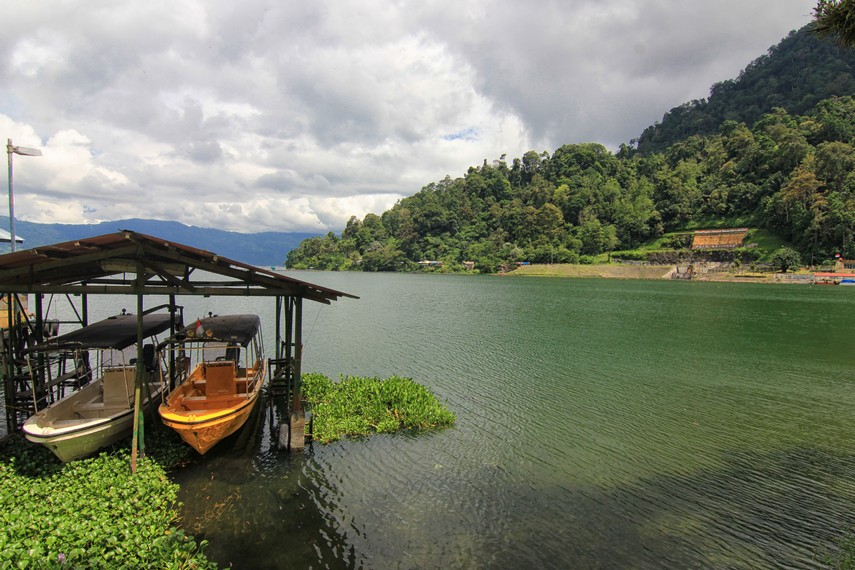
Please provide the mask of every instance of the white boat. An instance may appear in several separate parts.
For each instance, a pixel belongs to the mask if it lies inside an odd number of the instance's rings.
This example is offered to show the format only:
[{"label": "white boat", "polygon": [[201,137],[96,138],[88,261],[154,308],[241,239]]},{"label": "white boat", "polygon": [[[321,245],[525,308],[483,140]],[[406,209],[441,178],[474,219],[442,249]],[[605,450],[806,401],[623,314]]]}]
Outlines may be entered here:
[{"label": "white boat", "polygon": [[[31,358],[40,353],[44,355],[55,354],[74,355],[75,369],[91,375],[92,381],[66,397],[38,411],[24,423],[23,430],[27,440],[47,446],[61,461],[66,462],[85,457],[130,435],[133,427],[135,395],[137,315],[118,315],[49,340],[31,349]],[[159,402],[161,393],[160,368],[154,349],[155,344],[145,344],[144,349],[144,375],[142,407],[147,410],[152,402]],[[144,314],[142,318],[143,338],[156,340],[157,335],[171,328],[170,314]],[[90,367],[89,360],[94,355],[97,365]]]}]

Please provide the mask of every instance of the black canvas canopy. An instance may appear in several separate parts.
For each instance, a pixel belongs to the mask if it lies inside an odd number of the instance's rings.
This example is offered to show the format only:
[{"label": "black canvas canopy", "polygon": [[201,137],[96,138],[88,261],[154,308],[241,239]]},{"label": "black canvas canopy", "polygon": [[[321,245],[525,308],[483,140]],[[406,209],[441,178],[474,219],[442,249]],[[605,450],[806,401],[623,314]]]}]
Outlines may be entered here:
[{"label": "black canvas canopy", "polygon": [[[109,348],[121,350],[137,343],[137,315],[129,314],[123,314],[110,317],[106,319],[62,335],[39,344],[31,349],[32,352],[40,352],[81,349],[105,349]],[[143,338],[147,338],[170,329],[170,314],[153,314],[142,315]]]},{"label": "black canvas canopy", "polygon": [[197,320],[185,327],[166,343],[176,341],[183,342],[225,342],[247,346],[257,334],[260,327],[260,319],[257,315],[247,314],[212,316]]}]

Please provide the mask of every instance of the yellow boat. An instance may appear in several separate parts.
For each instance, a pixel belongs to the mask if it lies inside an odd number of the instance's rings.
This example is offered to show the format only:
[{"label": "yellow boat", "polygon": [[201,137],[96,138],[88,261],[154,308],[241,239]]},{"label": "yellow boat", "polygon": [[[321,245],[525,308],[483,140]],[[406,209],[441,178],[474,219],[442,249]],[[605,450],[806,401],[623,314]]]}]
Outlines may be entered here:
[{"label": "yellow boat", "polygon": [[262,341],[259,316],[254,315],[209,316],[185,328],[160,346],[163,351],[174,351],[176,366],[182,379],[159,408],[159,414],[164,424],[174,429],[183,439],[200,453],[204,454],[220,441],[238,430],[243,426],[256,404],[267,370]]}]

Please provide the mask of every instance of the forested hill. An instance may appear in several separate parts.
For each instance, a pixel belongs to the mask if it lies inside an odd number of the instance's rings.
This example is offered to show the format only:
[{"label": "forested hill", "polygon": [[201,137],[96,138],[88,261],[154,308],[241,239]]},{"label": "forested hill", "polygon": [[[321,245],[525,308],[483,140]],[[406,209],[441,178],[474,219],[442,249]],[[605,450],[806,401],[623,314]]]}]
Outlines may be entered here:
[{"label": "forested hill", "polygon": [[[369,214],[360,220],[353,216],[342,233],[310,238],[288,254],[288,267],[345,270],[391,271],[412,269],[421,260],[443,261],[446,268],[463,268],[468,260],[484,273],[519,261],[568,263],[591,262],[606,252],[633,249],[671,231],[688,228],[734,225],[766,228],[799,249],[805,259],[825,260],[837,253],[855,259],[855,71],[832,44],[824,46],[798,32],[750,66],[737,81],[713,87],[712,103],[686,105],[684,116],[707,117],[703,133],[671,141],[663,150],[642,152],[624,144],[616,155],[595,143],[564,145],[552,153],[531,151],[509,163],[500,159],[471,168],[461,177],[431,183],[381,215]],[[835,63],[815,75],[803,52],[834,54]],[[778,106],[763,114],[759,100],[770,102],[798,101],[797,112]],[[805,92],[798,83],[820,83],[823,76],[828,81]],[[831,92],[843,95],[821,100],[814,94]],[[677,112],[667,128],[677,130]],[[721,109],[721,115],[713,115],[711,109]]]},{"label": "forested hill", "polygon": [[705,135],[715,133],[726,119],[750,124],[776,107],[784,108],[791,114],[804,115],[820,101],[835,96],[842,96],[855,93],[855,50],[843,48],[830,41],[817,38],[810,30],[811,24],[790,35],[746,67],[736,79],[713,84],[708,99],[694,100],[673,109],[664,115],[662,121],[647,128],[636,142],[640,153],[660,151],[677,142],[695,134]]}]

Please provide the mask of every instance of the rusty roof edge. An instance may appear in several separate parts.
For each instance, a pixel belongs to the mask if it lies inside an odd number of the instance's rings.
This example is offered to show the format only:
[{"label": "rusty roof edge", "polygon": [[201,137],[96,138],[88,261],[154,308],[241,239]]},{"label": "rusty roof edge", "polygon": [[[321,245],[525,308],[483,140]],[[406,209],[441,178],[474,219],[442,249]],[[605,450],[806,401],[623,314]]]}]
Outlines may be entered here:
[{"label": "rusty roof edge", "polygon": [[[130,230],[120,230],[114,233],[72,240],[0,255],[0,281],[4,281],[3,289],[16,287],[14,280],[22,278],[27,281],[27,274],[39,281],[39,270],[59,270],[64,264],[89,263],[101,259],[126,256],[131,253],[127,245],[141,248],[140,253],[147,251],[152,255],[168,258],[178,255],[190,266],[206,270],[222,276],[229,276],[240,279],[246,284],[267,292],[272,296],[302,296],[313,301],[327,303],[340,297],[360,298],[355,295],[310,283],[222,256],[206,250]],[[86,274],[85,279],[97,278],[96,274]],[[68,277],[74,279],[75,273],[70,271]],[[61,277],[54,273],[51,278]]]},{"label": "rusty roof edge", "polygon": [[347,297],[359,300],[358,296],[286,276],[276,272],[228,258],[209,251],[159,238],[130,230],[120,230],[130,237],[141,238],[154,244],[159,244],[163,247],[172,247],[202,256],[209,257],[210,261],[218,263],[225,263],[242,268],[248,271],[262,274],[272,278],[303,286],[316,291],[324,295],[330,295],[336,297]]}]

